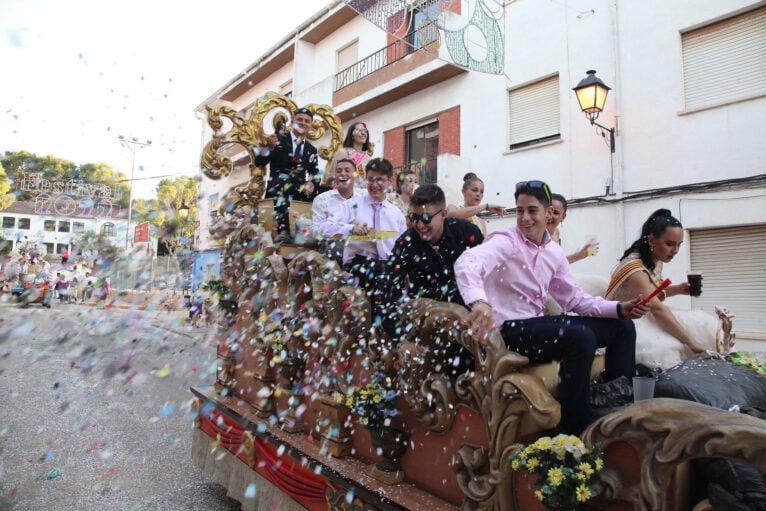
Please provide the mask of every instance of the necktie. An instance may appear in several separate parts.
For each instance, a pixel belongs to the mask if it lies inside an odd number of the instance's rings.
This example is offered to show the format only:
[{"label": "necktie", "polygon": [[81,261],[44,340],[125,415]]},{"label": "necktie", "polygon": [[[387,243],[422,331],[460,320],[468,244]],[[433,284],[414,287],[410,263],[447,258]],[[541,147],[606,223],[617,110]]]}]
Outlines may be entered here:
[{"label": "necktie", "polygon": [[297,143],[296,151],[295,152],[295,156],[298,158],[300,158],[302,154],[303,146],[303,142],[301,141]]},{"label": "necktie", "polygon": [[373,228],[378,230],[380,221],[380,211],[383,205],[379,202],[372,202],[371,206],[373,210]]},{"label": "necktie", "polygon": [[[379,202],[372,202],[371,206],[373,210],[373,229],[379,229],[380,225],[380,211],[384,205]],[[376,248],[377,255],[380,260],[384,259],[384,252],[382,246],[382,242],[379,240],[374,241]]]}]

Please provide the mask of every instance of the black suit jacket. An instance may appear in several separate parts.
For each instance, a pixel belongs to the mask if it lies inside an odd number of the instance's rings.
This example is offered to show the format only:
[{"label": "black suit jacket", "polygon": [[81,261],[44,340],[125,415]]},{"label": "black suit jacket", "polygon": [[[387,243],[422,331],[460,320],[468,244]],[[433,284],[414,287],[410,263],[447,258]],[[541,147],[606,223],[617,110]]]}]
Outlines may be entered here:
[{"label": "black suit jacket", "polygon": [[270,163],[270,181],[274,181],[280,173],[290,174],[290,181],[296,184],[302,184],[306,179],[306,171],[311,175],[311,179],[315,181],[315,185],[319,184],[318,171],[319,173],[317,150],[315,146],[311,144],[309,140],[305,139],[304,147],[300,159],[294,157],[294,150],[292,140],[290,133],[280,133],[278,136],[279,144],[265,156],[258,154],[255,160],[256,166],[263,166]]}]

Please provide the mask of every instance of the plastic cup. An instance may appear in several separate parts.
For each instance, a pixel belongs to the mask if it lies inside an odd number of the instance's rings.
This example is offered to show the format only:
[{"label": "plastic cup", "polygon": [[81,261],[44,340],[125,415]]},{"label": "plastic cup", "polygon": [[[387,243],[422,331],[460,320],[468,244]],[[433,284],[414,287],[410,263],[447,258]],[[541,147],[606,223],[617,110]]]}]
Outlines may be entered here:
[{"label": "plastic cup", "polygon": [[633,381],[634,403],[643,400],[652,399],[654,396],[655,379],[652,377],[633,377]]},{"label": "plastic cup", "polygon": [[687,273],[687,279],[689,286],[690,296],[695,297],[699,297],[702,292],[702,280],[703,278],[701,273]]},{"label": "plastic cup", "polygon": [[590,245],[588,248],[588,256],[592,257],[593,256],[597,255],[599,250],[598,246],[593,245],[598,242],[598,237],[595,235],[588,235],[586,239],[586,243]]}]

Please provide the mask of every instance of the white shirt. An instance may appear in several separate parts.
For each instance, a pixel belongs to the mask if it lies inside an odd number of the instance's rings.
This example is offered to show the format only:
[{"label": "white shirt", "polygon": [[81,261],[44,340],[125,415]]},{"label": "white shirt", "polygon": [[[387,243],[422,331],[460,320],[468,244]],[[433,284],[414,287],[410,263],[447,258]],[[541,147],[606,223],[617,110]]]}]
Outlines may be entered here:
[{"label": "white shirt", "polygon": [[348,199],[342,197],[336,188],[323,193],[314,198],[312,205],[312,226],[314,231],[318,233],[319,225],[327,219],[329,215],[337,211],[342,203],[354,197],[364,195],[366,191],[354,188],[352,196]]},{"label": "white shirt", "polygon": [[[373,227],[374,212],[372,206],[372,198],[366,193],[341,203],[335,212],[330,213],[327,219],[319,225],[318,232],[321,236],[330,237],[338,235],[350,236],[355,223]],[[373,259],[386,260],[391,253],[398,235],[385,240],[371,241],[348,241],[344,250],[343,259],[344,263],[351,261],[357,254]],[[406,230],[406,220],[398,208],[384,199],[379,214],[380,222],[376,229],[394,231],[400,234]]]}]

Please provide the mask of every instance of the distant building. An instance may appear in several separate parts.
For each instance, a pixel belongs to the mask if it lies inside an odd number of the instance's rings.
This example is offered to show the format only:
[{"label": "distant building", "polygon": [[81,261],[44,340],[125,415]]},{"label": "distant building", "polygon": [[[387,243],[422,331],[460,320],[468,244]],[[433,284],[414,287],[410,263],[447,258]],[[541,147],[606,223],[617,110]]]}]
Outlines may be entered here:
[{"label": "distant building", "polygon": [[34,201],[16,201],[9,207],[0,211],[2,222],[2,234],[5,239],[12,241],[14,249],[26,243],[34,243],[47,254],[61,254],[67,249],[73,257],[78,249],[73,243],[85,232],[91,231],[104,236],[113,245],[124,247],[127,228],[127,210],[102,208],[78,208],[69,214],[61,214],[69,212],[67,209],[50,207],[44,199]]},{"label": "distant building", "polygon": [[[575,272],[607,276],[622,253],[638,235],[643,221],[657,208],[668,208],[685,224],[685,243],[675,260],[665,268],[665,276],[681,283],[689,270],[704,272],[705,293],[699,298],[672,296],[669,305],[712,311],[714,304],[727,305],[736,315],[737,337],[766,339],[766,279],[762,268],[766,249],[766,172],[766,146],[762,139],[766,123],[766,6],[753,0],[668,2],[664,0],[591,2],[585,11],[568,2],[496,1],[503,34],[491,44],[501,44],[504,74],[487,74],[455,65],[447,51],[452,34],[430,35],[427,9],[441,9],[439,19],[470,22],[461,10],[484,2],[407,1],[407,10],[389,14],[388,26],[402,26],[396,37],[364,19],[342,1],[336,0],[301,24],[221,87],[196,109],[205,116],[204,104],[228,105],[245,115],[267,90],[289,95],[298,104],[330,104],[346,130],[355,122],[366,122],[377,155],[389,158],[397,168],[411,167],[420,174],[420,182],[438,182],[451,202],[459,202],[463,175],[471,170],[485,181],[485,201],[513,207],[515,182],[540,178],[572,202],[561,235],[567,254],[582,246],[589,234],[599,234],[600,254],[575,264]],[[230,145],[228,155],[236,166],[227,180],[214,181],[203,178],[200,186],[198,248],[208,268],[217,249],[206,231],[227,188],[248,180],[247,160],[239,147]],[[591,68],[611,88],[599,123],[615,130],[614,152],[584,115],[572,90]],[[469,50],[476,61],[490,44],[475,25]],[[488,219],[490,231],[505,227],[516,221],[511,217]],[[203,123],[203,140],[211,140],[210,127]]]}]

